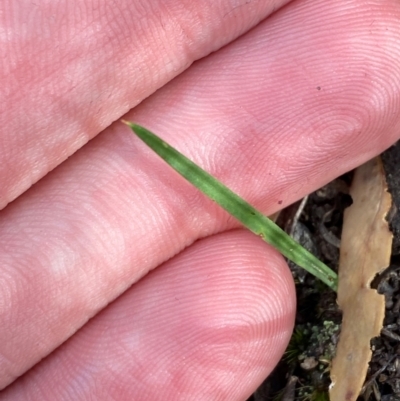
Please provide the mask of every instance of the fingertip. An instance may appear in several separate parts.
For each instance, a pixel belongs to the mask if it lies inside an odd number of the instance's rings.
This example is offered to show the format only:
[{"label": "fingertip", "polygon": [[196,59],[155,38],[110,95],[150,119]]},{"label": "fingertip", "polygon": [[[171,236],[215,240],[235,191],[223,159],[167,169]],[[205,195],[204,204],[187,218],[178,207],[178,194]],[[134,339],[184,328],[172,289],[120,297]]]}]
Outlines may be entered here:
[{"label": "fingertip", "polygon": [[258,237],[241,228],[203,239],[152,272],[92,320],[66,343],[4,392],[4,400],[17,399],[33,392],[43,399],[71,399],[79,393],[80,399],[160,399],[160,393],[164,400],[213,399],[247,399],[279,361],[291,336],[295,312],[295,294],[293,280],[284,259]]}]

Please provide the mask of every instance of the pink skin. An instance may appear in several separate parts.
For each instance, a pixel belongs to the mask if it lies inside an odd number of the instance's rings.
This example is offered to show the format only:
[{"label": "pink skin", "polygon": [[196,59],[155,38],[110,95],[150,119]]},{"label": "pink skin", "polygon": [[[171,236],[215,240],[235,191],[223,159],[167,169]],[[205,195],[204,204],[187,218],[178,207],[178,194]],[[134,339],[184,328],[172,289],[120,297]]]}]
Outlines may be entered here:
[{"label": "pink skin", "polygon": [[[48,356],[0,394],[0,400],[141,399],[188,400],[244,400],[273,368],[287,344],[293,324],[295,301],[293,283],[282,257],[254,236],[241,230],[228,231],[239,225],[184,181],[132,135],[127,128],[118,121],[3,210],[0,221],[0,384],[5,387],[44,357]],[[384,150],[400,136],[400,5],[396,0],[379,3],[308,1],[293,1],[238,40],[197,63],[124,117],[151,128],[266,213],[272,213]],[[2,119],[3,134],[0,176],[3,207],[96,134],[197,59],[217,49],[245,31],[283,3],[259,1],[227,6],[226,0],[197,6],[177,0],[168,10],[153,2],[129,1],[118,15],[96,7],[82,9],[78,21],[72,17],[74,8],[49,10],[49,15],[72,14],[66,26],[55,23],[47,28],[62,36],[45,38],[38,49],[15,36],[9,50],[18,61],[21,69],[0,78],[10,106]],[[9,2],[20,19],[12,19],[17,26],[28,17],[14,9],[24,2]],[[37,35],[46,32],[42,25],[37,27]],[[159,269],[139,280],[169,258]],[[118,25],[125,14],[133,16]],[[101,21],[112,30],[104,32]]]},{"label": "pink skin", "polygon": [[0,31],[2,67],[0,71],[1,92],[0,104],[7,105],[1,115],[0,126],[4,127],[0,149],[0,159],[4,167],[0,172],[0,209],[15,198],[109,125],[199,59],[220,48],[250,29],[289,0],[257,0],[247,4],[248,0],[226,1],[202,1],[201,7],[191,0],[162,1],[120,0],[116,2],[99,1],[63,0],[33,3],[29,0],[14,1],[10,0],[0,6]]}]

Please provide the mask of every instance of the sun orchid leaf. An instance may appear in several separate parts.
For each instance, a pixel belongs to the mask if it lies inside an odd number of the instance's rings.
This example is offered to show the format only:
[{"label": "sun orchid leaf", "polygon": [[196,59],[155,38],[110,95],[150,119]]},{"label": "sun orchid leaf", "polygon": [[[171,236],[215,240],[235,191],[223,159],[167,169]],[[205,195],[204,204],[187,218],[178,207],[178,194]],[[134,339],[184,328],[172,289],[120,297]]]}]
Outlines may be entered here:
[{"label": "sun orchid leaf", "polygon": [[211,175],[205,171],[153,133],[141,126],[127,121],[122,121],[131,128],[134,133],[174,169],[197,188],[211,199],[217,203],[231,215],[241,222],[244,226],[274,247],[287,258],[306,270],[325,283],[332,289],[336,291],[337,287],[337,275],[327,266],[293,239],[284,231],[267,217],[257,210]]}]

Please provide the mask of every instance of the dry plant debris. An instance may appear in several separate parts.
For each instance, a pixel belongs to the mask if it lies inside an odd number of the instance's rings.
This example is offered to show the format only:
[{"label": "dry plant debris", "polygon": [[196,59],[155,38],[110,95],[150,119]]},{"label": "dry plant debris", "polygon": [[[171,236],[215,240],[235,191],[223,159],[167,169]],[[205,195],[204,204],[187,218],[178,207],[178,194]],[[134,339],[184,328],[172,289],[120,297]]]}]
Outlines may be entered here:
[{"label": "dry plant debris", "polygon": [[375,276],[389,266],[391,253],[392,236],[385,218],[390,209],[392,201],[388,192],[383,168],[380,158],[375,158],[357,169],[354,178],[350,192],[354,203],[345,211],[340,252],[339,271],[338,303],[343,313],[343,323],[335,359],[332,364],[330,397],[331,401],[349,401],[356,400],[364,382],[371,355],[370,342],[371,338],[379,336],[383,322],[385,310],[385,300],[383,295],[377,293],[376,289],[371,289],[370,285]]}]

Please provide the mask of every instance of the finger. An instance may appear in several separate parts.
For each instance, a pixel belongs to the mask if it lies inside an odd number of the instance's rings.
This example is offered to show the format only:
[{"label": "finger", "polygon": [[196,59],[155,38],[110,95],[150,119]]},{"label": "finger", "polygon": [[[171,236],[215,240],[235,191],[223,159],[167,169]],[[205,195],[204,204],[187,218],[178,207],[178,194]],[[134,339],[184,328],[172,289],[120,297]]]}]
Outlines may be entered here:
[{"label": "finger", "polygon": [[[397,21],[400,12],[398,2],[386,2],[384,8],[364,3],[331,4],[321,1],[292,4],[222,51],[200,62],[147,101],[131,116],[153,129],[266,213],[271,213],[377,153],[396,139],[400,131],[397,107],[399,100],[397,59],[400,28]],[[133,137],[125,126],[115,124],[4,211],[0,223],[1,242],[0,262],[3,267],[1,302],[2,307],[0,339],[1,355],[1,383],[8,383],[54,349],[98,311],[146,273],[199,238],[232,227],[235,223],[213,203],[208,201]],[[325,69],[325,65],[334,66],[335,74]],[[320,91],[313,86],[315,82],[322,82]]]},{"label": "finger", "polygon": [[70,340],[0,395],[0,400],[100,400],[203,400],[245,400],[275,366],[285,349],[292,331],[295,309],[295,293],[292,277],[282,257],[256,236],[242,230],[235,230],[202,240],[146,277],[91,321]]},{"label": "finger", "polygon": [[[256,203],[263,202],[264,211],[273,212],[378,154],[395,142],[400,136],[400,120],[398,110],[400,99],[400,33],[397,22],[400,14],[399,2],[386,1],[384,6],[375,7],[373,2],[361,4],[352,1],[353,9],[348,5],[301,2],[289,5],[231,46],[222,50],[220,56],[198,62],[181,79],[173,81],[160,94],[131,111],[125,118],[144,125],[181,150],[232,187],[240,189],[242,195]],[[267,191],[254,192],[254,180]],[[192,85],[194,79],[207,84]],[[235,59],[229,63],[229,72],[226,61],[230,58]]]},{"label": "finger", "polygon": [[167,5],[162,1],[125,0],[111,3],[105,2],[71,0],[37,4],[26,0],[17,2],[10,0],[0,4],[1,53],[0,84],[2,89],[0,95],[0,124],[2,128],[0,183],[0,209],[15,198],[82,146],[91,138],[190,65],[194,61],[220,48],[248,30],[289,0],[251,1],[169,1]]}]

